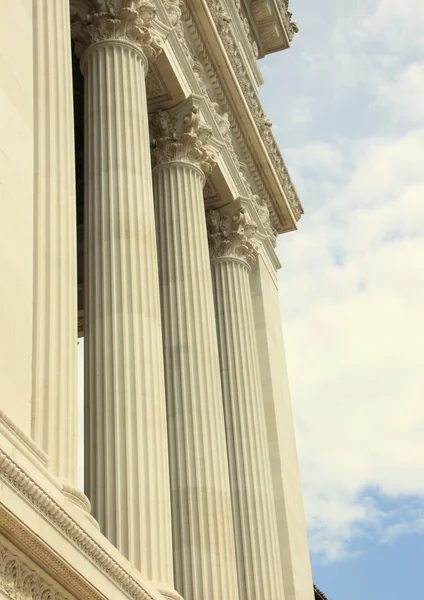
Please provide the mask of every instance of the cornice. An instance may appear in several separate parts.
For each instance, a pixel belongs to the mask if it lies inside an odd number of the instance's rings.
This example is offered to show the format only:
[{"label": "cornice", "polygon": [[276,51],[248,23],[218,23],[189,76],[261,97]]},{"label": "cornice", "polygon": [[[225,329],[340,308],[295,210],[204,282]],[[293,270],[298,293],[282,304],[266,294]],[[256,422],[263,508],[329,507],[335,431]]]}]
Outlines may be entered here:
[{"label": "cornice", "polygon": [[[203,69],[210,79],[221,115],[227,112],[230,123],[232,135],[240,147],[241,158],[248,166],[249,175],[254,179],[255,193],[266,199],[274,228],[280,233],[296,229],[295,221],[300,219],[303,209],[285,164],[271,130],[271,123],[266,117],[255,89],[248,74],[244,70],[242,57],[238,51],[235,38],[231,37],[231,47],[223,48],[224,52],[212,59],[203,37],[188,7],[193,0],[186,0],[186,7],[182,9],[182,19],[187,30]],[[212,61],[222,61],[223,54],[231,73],[231,80],[222,80],[227,68],[221,68],[218,75]],[[217,23],[220,16],[216,9],[219,0],[204,0],[208,6],[213,4]],[[238,83],[239,92],[234,89],[234,81]],[[200,16],[200,9],[195,12],[197,20]],[[205,7],[211,20],[211,11]],[[205,22],[203,28],[207,27]]]}]

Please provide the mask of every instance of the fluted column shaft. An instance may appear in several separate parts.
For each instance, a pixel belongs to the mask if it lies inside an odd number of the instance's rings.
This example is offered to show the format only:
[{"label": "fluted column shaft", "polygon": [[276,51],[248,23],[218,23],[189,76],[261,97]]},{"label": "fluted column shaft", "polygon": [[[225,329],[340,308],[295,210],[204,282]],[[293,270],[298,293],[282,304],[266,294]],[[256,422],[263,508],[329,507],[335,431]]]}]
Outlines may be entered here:
[{"label": "fluted column shaft", "polygon": [[[154,170],[154,190],[159,256],[169,441],[173,530],[175,587],[186,600],[215,600],[220,597],[233,600],[238,598],[233,527],[218,354],[203,199],[204,176],[199,167],[186,161],[177,142],[163,153],[165,164],[161,163],[162,137],[156,150],[159,163]],[[167,163],[165,159],[173,154],[175,160]]]},{"label": "fluted column shaft", "polygon": [[266,442],[266,433],[260,382],[260,376],[249,282],[250,268],[246,256],[254,257],[254,248],[244,234],[245,224],[240,227],[241,234],[230,230],[236,220],[225,223],[225,235],[216,232],[214,240],[210,236],[212,260],[211,264],[223,392],[235,533],[240,597],[247,600],[259,600],[265,598],[284,598],[284,593],[269,457]]},{"label": "fluted column shaft", "polygon": [[34,119],[35,135],[34,252],[34,291],[32,405],[31,429],[33,438],[49,456],[49,469],[69,486],[76,487],[77,477],[77,295],[76,246],[76,207],[75,194],[73,109],[71,55],[69,24],[69,0],[34,0]]},{"label": "fluted column shaft", "polygon": [[[148,578],[169,587],[173,585],[169,476],[159,291],[145,80],[147,61],[139,45],[126,37],[144,30],[135,9],[125,9],[110,16],[105,13],[93,16],[88,25],[79,22],[73,26],[76,40],[86,42],[91,35],[96,38],[83,52],[81,66],[85,80],[85,438],[85,468],[86,492],[93,504],[93,512],[106,536]],[[111,29],[113,40],[106,37]]]}]

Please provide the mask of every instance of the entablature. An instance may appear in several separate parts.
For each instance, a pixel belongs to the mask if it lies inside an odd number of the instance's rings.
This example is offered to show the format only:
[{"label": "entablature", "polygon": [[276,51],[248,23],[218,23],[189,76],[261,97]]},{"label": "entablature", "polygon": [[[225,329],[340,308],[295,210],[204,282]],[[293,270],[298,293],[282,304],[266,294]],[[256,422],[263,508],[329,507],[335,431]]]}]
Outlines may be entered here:
[{"label": "entablature", "polygon": [[296,229],[296,222],[304,212],[277,144],[271,130],[271,123],[263,111],[256,88],[246,70],[236,43],[224,47],[230,36],[221,37],[218,32],[220,13],[209,9],[209,5],[213,2],[215,8],[218,0],[206,0],[199,2],[192,0],[185,0],[182,10],[182,19],[187,38],[194,49],[195,54],[201,62],[204,72],[208,77],[207,93],[222,115],[226,114],[229,120],[233,144],[238,147],[235,152],[237,161],[246,163],[250,178],[254,183],[253,193],[266,198],[273,226],[279,234]]}]

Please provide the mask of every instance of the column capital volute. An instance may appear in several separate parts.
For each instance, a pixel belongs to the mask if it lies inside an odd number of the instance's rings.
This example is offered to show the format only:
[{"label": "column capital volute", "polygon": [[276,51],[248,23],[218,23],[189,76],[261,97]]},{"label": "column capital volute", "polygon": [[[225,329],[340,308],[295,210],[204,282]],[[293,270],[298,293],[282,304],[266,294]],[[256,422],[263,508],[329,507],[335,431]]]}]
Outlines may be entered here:
[{"label": "column capital volute", "polygon": [[258,250],[253,240],[257,227],[255,223],[249,219],[246,210],[242,207],[238,207],[235,211],[231,212],[215,209],[206,211],[206,218],[209,248],[211,260],[237,260],[241,261],[250,267],[254,265],[257,259],[258,254]]},{"label": "column capital volute", "polygon": [[78,58],[82,58],[89,49],[97,44],[110,42],[129,44],[139,51],[147,61],[154,61],[162,50],[162,40],[154,30],[153,23],[156,17],[156,5],[150,0],[71,0],[71,35],[75,42],[75,51]]},{"label": "column capital volute", "polygon": [[153,169],[169,163],[177,163],[188,164],[201,169],[205,176],[211,173],[218,159],[219,147],[212,141],[212,128],[206,123],[202,121],[199,107],[192,103],[184,102],[181,106],[166,110],[158,110],[150,120],[151,142],[151,150]]}]

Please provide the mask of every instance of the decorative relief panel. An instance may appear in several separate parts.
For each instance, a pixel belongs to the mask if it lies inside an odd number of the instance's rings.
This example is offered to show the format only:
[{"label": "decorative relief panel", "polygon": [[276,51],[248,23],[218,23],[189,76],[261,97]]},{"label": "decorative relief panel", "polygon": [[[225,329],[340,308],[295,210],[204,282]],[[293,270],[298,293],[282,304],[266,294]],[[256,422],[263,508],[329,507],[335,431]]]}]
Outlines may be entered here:
[{"label": "decorative relief panel", "polygon": [[32,569],[8,548],[0,544],[0,589],[6,596],[15,600],[66,600],[72,597],[68,595],[64,596],[50,584],[38,573]]}]

